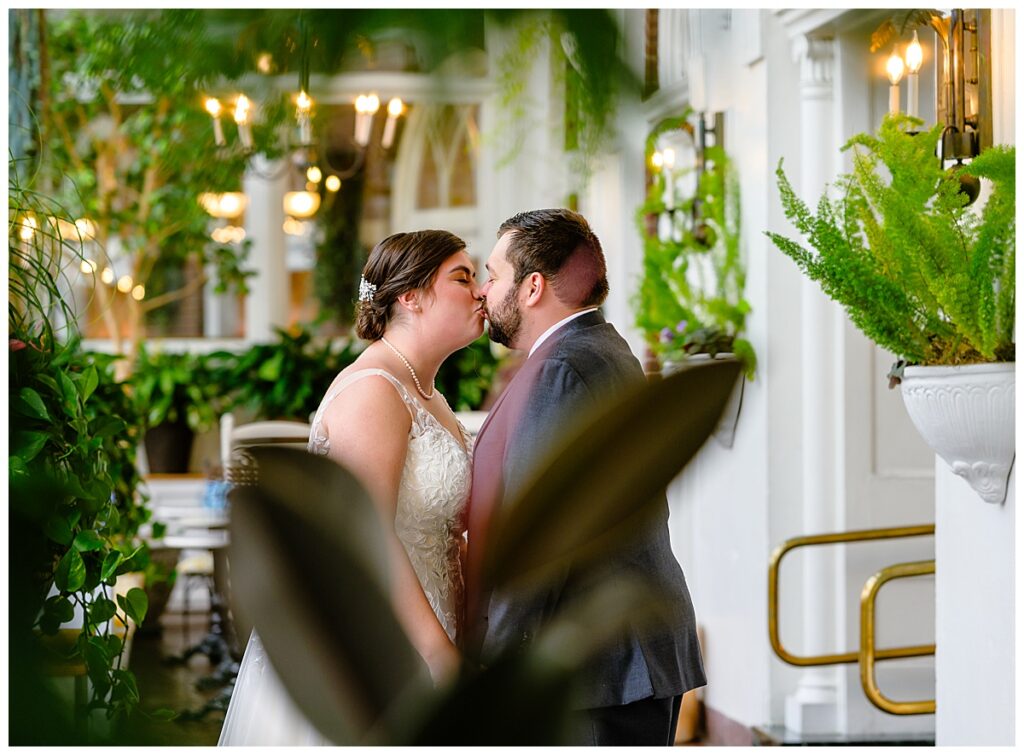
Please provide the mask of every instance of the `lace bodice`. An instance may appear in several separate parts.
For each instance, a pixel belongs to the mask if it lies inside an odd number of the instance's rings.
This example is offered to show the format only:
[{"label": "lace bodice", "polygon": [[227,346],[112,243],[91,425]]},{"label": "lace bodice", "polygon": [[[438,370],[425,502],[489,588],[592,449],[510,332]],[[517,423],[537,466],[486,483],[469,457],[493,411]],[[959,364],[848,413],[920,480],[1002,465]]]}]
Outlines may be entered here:
[{"label": "lace bodice", "polygon": [[384,369],[370,368],[354,372],[335,382],[327,392],[312,421],[309,448],[310,453],[326,456],[330,450],[330,438],[323,424],[323,416],[330,403],[347,387],[358,380],[375,375],[384,378],[394,386],[408,409],[412,419],[408,449],[399,488],[394,530],[405,549],[430,604],[449,637],[455,642],[457,630],[457,620],[463,600],[464,585],[459,554],[463,515],[471,489],[471,438],[460,422],[461,442],[415,399],[400,381]]}]

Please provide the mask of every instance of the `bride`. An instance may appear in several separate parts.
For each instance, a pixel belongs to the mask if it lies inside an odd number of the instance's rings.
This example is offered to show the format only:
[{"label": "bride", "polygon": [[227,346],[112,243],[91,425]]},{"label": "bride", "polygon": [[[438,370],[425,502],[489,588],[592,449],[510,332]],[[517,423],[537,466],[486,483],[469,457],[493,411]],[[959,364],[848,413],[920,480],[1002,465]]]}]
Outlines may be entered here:
[{"label": "bride", "polygon": [[[484,325],[473,264],[461,239],[443,230],[393,234],[376,245],[364,268],[360,284],[357,330],[360,337],[372,342],[354,362],[337,375],[312,420],[309,450],[343,464],[361,481],[379,510],[389,546],[390,587],[395,614],[437,684],[455,674],[460,661],[456,648],[463,606],[462,548],[465,529],[464,510],[469,497],[471,477],[471,439],[433,383],[439,367],[446,357],[480,337]],[[219,745],[283,745],[328,744],[291,701],[268,661],[255,630],[246,648],[221,733]]]}]

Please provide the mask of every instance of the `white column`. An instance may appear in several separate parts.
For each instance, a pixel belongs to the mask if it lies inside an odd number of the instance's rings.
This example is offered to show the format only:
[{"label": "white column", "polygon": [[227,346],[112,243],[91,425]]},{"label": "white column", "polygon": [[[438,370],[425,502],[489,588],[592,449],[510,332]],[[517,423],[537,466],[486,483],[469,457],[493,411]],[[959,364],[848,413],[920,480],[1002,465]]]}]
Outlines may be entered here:
[{"label": "white column", "polygon": [[[801,296],[801,327],[803,394],[802,408],[803,528],[805,535],[835,531],[839,501],[837,479],[839,450],[836,382],[839,377],[836,332],[836,309],[814,281],[804,279]],[[833,40],[799,36],[794,41],[794,53],[801,69],[800,104],[801,173],[800,194],[813,205],[834,177],[835,153],[832,77],[834,50]],[[842,650],[837,647],[836,596],[836,550],[829,546],[810,548],[803,557],[803,655],[831,654]],[[802,673],[796,692],[786,699],[785,721],[787,729],[806,734],[837,732],[840,724],[838,714],[840,680],[836,667],[808,667]]]},{"label": "white column", "polygon": [[273,327],[287,325],[289,290],[285,246],[283,196],[288,189],[287,168],[281,160],[272,162],[255,155],[243,181],[243,188],[249,199],[245,220],[246,237],[252,240],[247,268],[255,270],[256,275],[248,279],[249,292],[246,298],[246,337],[255,340],[268,340],[273,338]]},{"label": "white column", "polygon": [[1000,504],[986,503],[937,456],[935,467],[936,548],[936,745],[942,746],[1013,746],[1015,739],[1015,533],[1015,471],[1011,473],[1006,500]]}]

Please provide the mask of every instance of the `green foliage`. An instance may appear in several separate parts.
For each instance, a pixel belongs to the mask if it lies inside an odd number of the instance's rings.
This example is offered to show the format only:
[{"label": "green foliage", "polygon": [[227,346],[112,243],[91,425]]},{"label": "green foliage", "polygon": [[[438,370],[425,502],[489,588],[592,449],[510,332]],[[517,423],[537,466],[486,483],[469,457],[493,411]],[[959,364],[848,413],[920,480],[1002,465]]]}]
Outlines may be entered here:
[{"label": "green foliage", "polygon": [[556,82],[565,92],[564,130],[565,136],[564,148],[570,157],[570,171],[579,183],[577,190],[586,184],[592,172],[595,158],[606,146],[613,132],[614,113],[620,92],[640,88],[636,77],[620,56],[621,32],[613,16],[606,9],[523,11],[492,11],[497,22],[514,26],[514,36],[498,62],[497,75],[503,111],[507,116],[498,127],[510,129],[509,148],[498,163],[507,165],[518,153],[531,129],[538,128],[529,89],[529,75],[544,43],[550,48]]},{"label": "green foliage", "polygon": [[[63,277],[83,260],[83,242],[65,209],[58,202],[24,187],[16,163],[9,169],[9,330],[8,381],[10,415],[8,456],[11,540],[11,642],[12,678],[18,685],[18,728],[12,728],[12,740],[53,744],[73,737],[62,707],[44,679],[42,670],[46,638],[60,639],[59,630],[80,609],[83,627],[59,653],[62,660],[85,661],[90,683],[89,709],[103,709],[109,718],[123,717],[138,705],[133,675],[121,667],[123,648],[111,625],[112,618],[128,619],[105,594],[121,574],[148,568],[148,550],[138,542],[137,531],[149,518],[135,462],[141,423],[124,385],[115,378],[114,357],[81,351],[74,314],[62,295]],[[55,725],[44,735],[27,733],[28,722],[37,721],[43,709]],[[35,232],[21,236],[29,217],[35,221]],[[46,597],[52,585],[59,594]]]},{"label": "green foliage", "polygon": [[140,344],[131,377],[132,393],[136,409],[145,420],[146,429],[165,423],[184,421],[193,431],[203,431],[215,425],[217,419],[225,404],[225,399],[214,379],[214,373],[207,365],[208,358],[200,354],[183,353],[149,352],[144,344]]},{"label": "green foliage", "polygon": [[453,411],[478,410],[483,403],[492,384],[500,361],[494,356],[489,338],[484,333],[480,338],[449,357],[440,367],[436,381],[437,388],[444,394]]},{"label": "green foliage", "polygon": [[[752,379],[756,369],[756,356],[750,342],[740,337],[751,307],[744,297],[745,269],[740,251],[740,203],[738,179],[731,161],[719,146],[706,149],[707,169],[698,174],[695,195],[676,200],[676,182],[695,169],[665,167],[655,173],[645,203],[637,209],[636,223],[644,244],[643,275],[634,302],[637,326],[645,333],[649,347],[665,361],[673,361],[692,354],[733,352],[742,360],[747,377]],[[693,132],[687,121],[692,112],[687,110],[682,116],[663,120],[649,135],[646,148],[648,164],[655,151],[658,137],[670,130],[684,128]],[[665,239],[659,233],[656,220],[668,212],[673,230]],[[673,186],[671,206],[666,203],[666,186]]]},{"label": "green foliage", "polygon": [[[234,58],[232,44],[211,38],[202,12],[191,10],[71,12],[49,22],[49,98],[40,102],[40,185],[51,187],[73,216],[90,218],[96,229],[94,255],[101,269],[110,265],[118,276],[127,274],[147,288],[145,301],[128,303],[140,318],[130,329],[137,335],[147,313],[178,299],[196,286],[168,290],[161,284],[168,276],[150,277],[157,265],[182,268],[190,259],[201,272],[210,264],[220,287],[245,288],[244,247],[217,245],[209,236],[210,218],[196,200],[201,192],[238,190],[248,157],[232,134],[232,148],[214,148],[210,116],[203,110],[202,96],[245,72],[244,62]],[[252,130],[256,149],[274,155],[275,129],[287,110],[283,95],[263,99]],[[224,118],[226,130],[235,127],[230,118]]]},{"label": "green foliage", "polygon": [[[1014,360],[1015,264],[1015,148],[993,147],[965,166],[945,171],[935,153],[942,125],[914,134],[923,123],[914,117],[885,116],[877,137],[866,134],[855,136],[843,148],[854,150],[853,171],[836,180],[836,201],[823,195],[814,213],[794,192],[779,163],[776,173],[785,214],[817,253],[778,233],[766,233],[826,294],[844,306],[854,324],[872,341],[911,363],[945,365]],[[991,181],[992,191],[981,213],[967,206],[967,196],[959,191],[965,174]]]},{"label": "green foliage", "polygon": [[289,419],[308,422],[336,375],[356,358],[358,351],[352,342],[341,340],[315,341],[312,332],[306,328],[289,331],[278,329],[278,340],[270,343],[256,344],[240,356],[221,351],[211,354],[213,380],[220,395],[231,395],[231,406],[242,406],[255,410],[261,419]]}]

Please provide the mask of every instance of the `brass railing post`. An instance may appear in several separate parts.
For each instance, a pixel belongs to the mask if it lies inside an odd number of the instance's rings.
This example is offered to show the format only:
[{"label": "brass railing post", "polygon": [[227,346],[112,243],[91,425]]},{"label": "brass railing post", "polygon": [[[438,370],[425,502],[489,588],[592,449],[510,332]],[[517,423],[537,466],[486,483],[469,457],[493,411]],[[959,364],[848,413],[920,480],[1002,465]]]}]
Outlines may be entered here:
[{"label": "brass railing post", "polygon": [[[936,700],[908,701],[893,701],[882,694],[875,679],[875,663],[879,658],[875,648],[875,607],[877,594],[882,585],[894,579],[935,574],[935,560],[892,565],[881,570],[867,580],[861,594],[859,666],[862,686],[869,700],[877,707],[891,714],[904,715],[934,713],[936,709]],[[930,646],[930,655],[935,653],[935,644]]]}]

